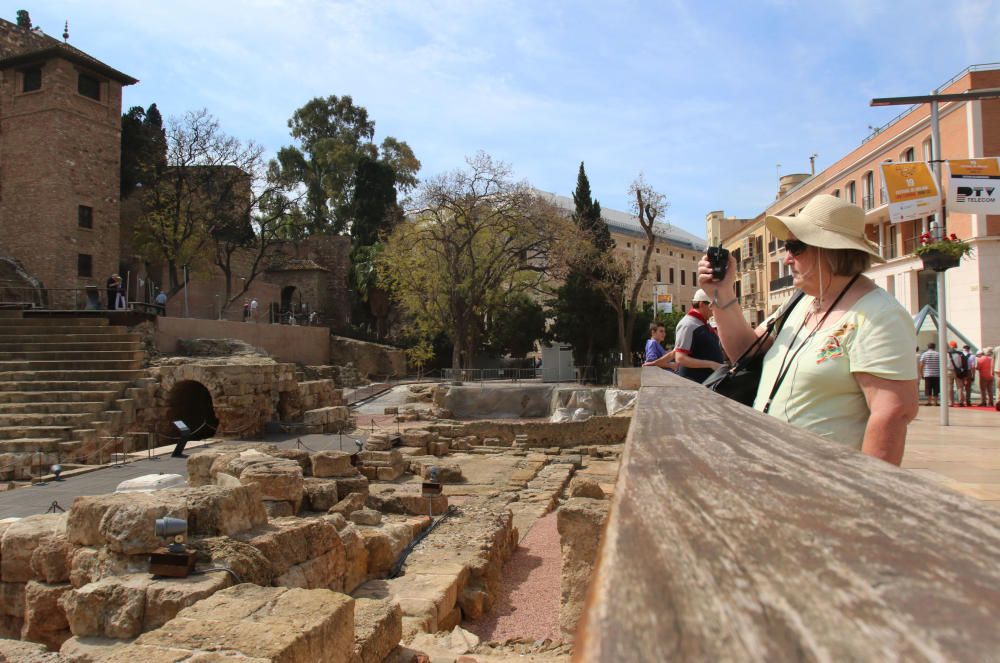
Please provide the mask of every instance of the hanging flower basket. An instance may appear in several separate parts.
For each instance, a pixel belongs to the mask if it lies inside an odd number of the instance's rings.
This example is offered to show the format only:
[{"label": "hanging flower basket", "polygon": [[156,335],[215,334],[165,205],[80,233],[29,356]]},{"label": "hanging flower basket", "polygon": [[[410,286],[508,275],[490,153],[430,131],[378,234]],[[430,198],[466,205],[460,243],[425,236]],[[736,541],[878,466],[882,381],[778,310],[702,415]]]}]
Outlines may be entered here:
[{"label": "hanging flower basket", "polygon": [[914,252],[921,257],[925,268],[939,272],[958,266],[962,257],[971,254],[972,247],[964,241],[959,239],[955,234],[935,240],[931,237],[930,233],[925,233],[920,236],[920,244]]},{"label": "hanging flower basket", "polygon": [[924,268],[939,272],[958,266],[960,262],[960,257],[953,256],[938,250],[929,250],[920,254],[921,259],[923,260]]}]

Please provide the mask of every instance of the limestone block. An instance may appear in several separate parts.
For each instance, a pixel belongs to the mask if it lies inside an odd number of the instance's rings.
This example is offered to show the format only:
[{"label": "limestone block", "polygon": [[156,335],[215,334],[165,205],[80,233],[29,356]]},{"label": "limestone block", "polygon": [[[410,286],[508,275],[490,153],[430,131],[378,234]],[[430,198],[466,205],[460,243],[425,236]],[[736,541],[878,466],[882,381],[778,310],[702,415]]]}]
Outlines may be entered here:
[{"label": "limestone block", "polygon": [[114,492],[122,493],[135,492],[146,492],[164,489],[181,487],[186,484],[184,477],[179,474],[149,474],[122,481],[117,485]]},{"label": "limestone block", "polygon": [[448,508],[448,497],[443,494],[431,497],[424,497],[419,485],[409,485],[405,486],[375,486],[371,488],[366,503],[368,507],[385,513],[389,513],[413,515],[425,515],[432,511],[436,516],[442,513]]},{"label": "limestone block", "polygon": [[292,462],[285,459],[278,459],[268,453],[255,449],[248,449],[238,453],[235,457],[220,460],[225,462],[219,463],[213,463],[212,472],[223,471],[232,474],[238,478],[242,477],[243,472],[256,465],[265,464],[277,464],[281,465]]},{"label": "limestone block", "polygon": [[224,453],[219,451],[208,449],[200,450],[191,452],[187,462],[188,485],[193,486],[210,485],[213,481],[214,474],[212,470],[216,463],[225,464],[218,459],[223,457],[230,458],[235,457],[236,453]]},{"label": "limestone block", "polygon": [[351,663],[382,663],[398,644],[402,636],[402,613],[399,605],[390,600],[362,599],[355,599],[354,614],[355,626],[354,649]]},{"label": "limestone block", "polygon": [[305,478],[304,485],[304,492],[305,496],[304,500],[303,509],[311,511],[326,511],[330,509],[338,503],[338,485],[336,480],[317,478]]},{"label": "limestone block", "polygon": [[226,571],[214,571],[203,574],[180,578],[153,579],[145,589],[145,607],[143,612],[142,627],[143,632],[158,628],[172,619],[183,609],[235,583],[233,579]]},{"label": "limestone block", "polygon": [[495,437],[488,437],[483,439],[483,446],[502,446],[502,443],[500,439]]},{"label": "limestone block", "polygon": [[[25,602],[26,582],[0,582],[0,616],[7,617],[23,618],[25,611]],[[13,637],[20,637],[16,635]]]},{"label": "limestone block", "polygon": [[355,475],[356,471],[351,462],[351,456],[348,452],[330,450],[318,452],[311,455],[312,473],[313,477],[342,477]]},{"label": "limestone block", "polygon": [[387,438],[377,438],[371,437],[363,444],[363,450],[368,451],[387,451],[392,449],[392,441]]},{"label": "limestone block", "polygon": [[353,477],[340,478],[336,479],[338,500],[342,500],[352,493],[359,493],[367,495],[369,491],[369,479],[361,474],[358,474]]},{"label": "limestone block", "polygon": [[399,408],[395,406],[391,407],[385,407],[383,413],[383,414],[388,415],[395,415],[399,413]]},{"label": "limestone block", "polygon": [[597,481],[589,477],[577,476],[570,481],[569,488],[569,497],[577,497],[590,498],[599,500],[604,499],[605,495]]},{"label": "limestone block", "polygon": [[89,546],[107,545],[112,551],[127,554],[141,554],[151,552],[163,544],[154,532],[155,519],[167,516],[187,520],[186,500],[178,494],[167,495],[160,493],[138,493],[112,494],[76,497],[68,515],[66,525],[67,536],[70,543]]},{"label": "limestone block", "polygon": [[388,580],[372,580],[361,586],[354,594],[356,598],[365,598],[383,600],[389,599],[399,603],[404,616],[421,618],[426,617],[438,627],[440,623],[448,618],[456,607],[460,583],[462,575],[457,573],[449,574],[428,574],[412,573],[408,571],[405,575]]},{"label": "limestone block", "polygon": [[405,466],[401,464],[399,466],[381,467],[376,467],[376,479],[380,481],[394,481],[405,473]]},{"label": "limestone block", "polygon": [[352,512],[349,516],[349,520],[359,525],[367,525],[372,526],[380,524],[382,519],[382,514],[378,511],[368,508],[363,508]]},{"label": "limestone block", "polygon": [[386,451],[360,451],[357,456],[359,462],[367,466],[396,466],[403,462],[402,456],[397,448]]},{"label": "limestone block", "polygon": [[214,477],[214,485],[230,488],[233,487],[241,486],[239,479],[225,472],[219,472]]},{"label": "limestone block", "polygon": [[273,519],[290,517],[296,515],[293,503],[282,500],[264,499],[263,505],[269,519]]},{"label": "limestone block", "polygon": [[326,590],[289,589],[276,587],[266,588],[244,584],[221,591],[185,610],[161,628],[142,635],[135,643],[115,653],[106,660],[112,663],[135,663],[135,657],[141,655],[143,646],[187,650],[190,658],[158,659],[171,661],[182,660],[199,661],[191,652],[204,650],[209,642],[213,650],[266,660],[293,663],[348,663],[353,652],[354,632],[353,600],[347,596]]},{"label": "limestone block", "polygon": [[[6,639],[18,639],[23,629],[24,622],[23,618],[4,615],[0,617],[0,647],[2,647]],[[5,660],[0,657],[0,661]]]},{"label": "limestone block", "polygon": [[346,565],[344,583],[344,591],[349,593],[354,591],[357,587],[367,579],[368,569],[368,552],[365,539],[355,525],[350,524],[339,531],[345,550]]},{"label": "limestone block", "polygon": [[10,639],[5,635],[0,640],[0,661],[15,663],[65,663],[58,654],[49,652],[44,645],[36,643]]},{"label": "limestone block", "polygon": [[[6,527],[0,540],[0,580],[7,582],[25,582],[36,577],[58,582],[65,580],[68,575],[65,558],[66,550],[65,536],[66,520],[65,514],[44,514],[23,518],[12,523]],[[36,562],[37,574],[32,568],[33,557]]]},{"label": "limestone block", "polygon": [[342,500],[341,500],[329,509],[329,513],[334,514],[340,514],[348,518],[352,513],[365,508],[366,499],[367,495],[360,493],[351,493]]},{"label": "limestone block", "polygon": [[551,462],[555,464],[566,464],[571,465],[576,468],[582,467],[582,456],[578,454],[561,454],[551,459]]},{"label": "limestone block", "polygon": [[273,576],[271,563],[259,549],[247,543],[227,537],[211,537],[196,540],[190,545],[199,552],[198,563],[211,567],[223,567],[231,569],[242,581],[265,586],[271,585]]},{"label": "limestone block", "polygon": [[148,574],[134,574],[105,578],[65,593],[60,600],[73,635],[82,636],[103,636],[117,638],[134,638],[142,632],[147,586],[153,581]]},{"label": "limestone block", "polygon": [[241,482],[245,485],[256,484],[260,489],[262,495],[273,499],[291,502],[293,506],[293,513],[298,513],[302,502],[304,491],[304,482],[301,468],[297,463],[282,460],[274,463],[260,463],[252,465],[243,470],[239,477]]},{"label": "limestone block", "polygon": [[402,431],[400,445],[406,447],[416,447],[426,449],[428,444],[436,439],[437,435],[427,430],[413,429]]},{"label": "limestone block", "polygon": [[130,556],[111,551],[103,547],[74,547],[69,554],[69,581],[76,589],[88,584],[109,576],[146,572],[148,568],[148,556],[144,555]]},{"label": "limestone block", "polygon": [[448,454],[450,447],[449,441],[445,440],[439,440],[429,444],[429,450],[432,455],[440,457]]},{"label": "limestone block", "polygon": [[438,483],[460,483],[464,481],[461,468],[457,463],[436,463],[432,465],[421,465],[421,475],[424,479],[429,480],[431,475],[431,467],[436,468],[436,475]]},{"label": "limestone block", "polygon": [[484,613],[484,608],[488,598],[486,593],[480,589],[466,587],[460,593],[458,599],[458,604],[462,611],[463,616],[467,619],[474,621],[480,619]]},{"label": "limestone block", "polygon": [[293,517],[272,520],[265,526],[254,531],[238,534],[237,538],[259,549],[270,562],[274,578],[283,574],[291,567],[319,556],[337,547],[339,539],[336,529],[325,519],[301,519]]},{"label": "limestone block", "polygon": [[187,505],[189,529],[187,534],[209,536],[230,535],[262,525],[267,522],[267,515],[264,510],[259,487],[255,485],[243,485],[236,487],[213,486],[179,489],[168,491],[164,495],[179,495],[184,499]]},{"label": "limestone block", "polygon": [[[457,629],[461,630],[459,626],[463,617],[460,607],[456,606],[445,617],[438,622],[438,631],[448,631],[453,629]],[[460,638],[454,641],[457,642],[464,642],[464,639]],[[456,645],[460,648],[466,645]]]},{"label": "limestone block", "polygon": [[479,438],[474,435],[469,436],[463,436],[452,439],[451,446],[453,450],[466,450],[479,445]]},{"label": "limestone block", "polygon": [[44,644],[52,650],[58,650],[62,643],[72,635],[64,611],[59,603],[60,596],[73,588],[67,583],[48,584],[31,581],[26,584],[25,597],[25,615],[21,638]]},{"label": "limestone block", "polygon": [[365,546],[368,552],[368,577],[380,577],[385,575],[396,561],[403,550],[412,539],[412,530],[404,524],[385,524],[379,527],[363,527],[358,529],[364,540]]},{"label": "limestone block", "polygon": [[310,452],[304,449],[292,448],[294,449],[278,449],[269,454],[276,458],[292,460],[299,464],[302,469],[303,475],[307,477],[312,476],[312,464]]},{"label": "limestone block", "polygon": [[560,627],[565,635],[570,636],[574,633],[583,609],[597,551],[609,509],[609,501],[575,497],[564,503],[557,511],[557,522],[562,553]]},{"label": "limestone block", "polygon": [[275,578],[273,582],[274,586],[289,587],[295,587],[307,589],[330,589],[336,591],[343,591],[346,571],[346,551],[338,539],[338,546],[324,554],[291,567],[283,574]]},{"label": "limestone block", "polygon": [[334,526],[338,533],[348,525],[348,522],[342,513],[329,513],[320,517],[322,518]]},{"label": "limestone block", "polygon": [[[108,638],[72,636],[63,643],[59,650],[60,660],[69,663],[101,663],[114,652],[129,645],[129,641]],[[142,658],[143,663],[151,663],[150,659]]]}]

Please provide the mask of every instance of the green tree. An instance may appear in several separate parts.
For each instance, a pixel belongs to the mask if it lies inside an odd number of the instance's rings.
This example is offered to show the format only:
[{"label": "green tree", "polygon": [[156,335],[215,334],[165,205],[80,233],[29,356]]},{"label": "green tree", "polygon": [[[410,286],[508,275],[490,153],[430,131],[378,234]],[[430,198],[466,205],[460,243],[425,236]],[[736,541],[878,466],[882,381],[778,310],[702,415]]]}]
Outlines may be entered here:
[{"label": "green tree", "polygon": [[16,11],[16,23],[17,27],[30,30],[32,28],[32,24],[29,11],[22,9]]},{"label": "green tree", "polygon": [[453,343],[452,366],[470,368],[480,339],[483,321],[492,318],[513,293],[534,291],[543,283],[560,237],[573,234],[571,221],[550,204],[540,199],[525,183],[512,182],[509,168],[482,153],[466,161],[469,168],[434,178],[422,186],[415,215],[398,226],[389,237],[379,266],[380,281],[411,317],[418,336],[429,337],[444,331]]},{"label": "green tree", "polygon": [[572,345],[576,364],[583,366],[595,366],[595,354],[604,354],[614,346],[616,340],[614,322],[616,313],[596,284],[602,280],[603,262],[600,258],[614,247],[607,224],[602,218],[600,203],[592,197],[590,185],[583,162],[581,162],[573,197],[575,208],[573,220],[583,239],[583,248],[580,258],[571,261],[569,274],[557,290],[555,299],[549,301],[550,312],[554,320],[551,332],[556,339]]},{"label": "green tree", "polygon": [[166,135],[161,114],[154,102],[145,110],[140,106],[131,107],[122,117],[121,148],[121,197],[128,197],[137,187],[152,184],[166,167],[167,155]]},{"label": "green tree", "polygon": [[351,228],[350,233],[353,239],[353,244],[357,247],[374,245],[382,235],[388,234],[396,224],[402,220],[403,212],[397,201],[395,174],[393,167],[387,162],[364,156],[359,160],[354,179],[354,190],[350,207]]},{"label": "green tree", "polygon": [[486,330],[489,346],[500,355],[508,354],[514,357],[523,357],[534,349],[536,341],[542,339],[545,335],[546,316],[542,306],[524,293],[512,293],[499,305],[486,326]]},{"label": "green tree", "polygon": [[355,179],[361,159],[381,160],[393,169],[396,184],[404,194],[416,184],[416,173],[421,165],[407,144],[392,137],[385,138],[380,148],[374,144],[375,124],[363,107],[354,105],[352,97],[331,95],[325,98],[314,98],[296,111],[288,122],[292,136],[299,144],[283,147],[278,153],[273,166],[286,184],[297,184],[304,188],[304,196],[297,206],[302,222],[300,230],[304,234],[339,234],[348,229],[351,221],[351,203]]}]

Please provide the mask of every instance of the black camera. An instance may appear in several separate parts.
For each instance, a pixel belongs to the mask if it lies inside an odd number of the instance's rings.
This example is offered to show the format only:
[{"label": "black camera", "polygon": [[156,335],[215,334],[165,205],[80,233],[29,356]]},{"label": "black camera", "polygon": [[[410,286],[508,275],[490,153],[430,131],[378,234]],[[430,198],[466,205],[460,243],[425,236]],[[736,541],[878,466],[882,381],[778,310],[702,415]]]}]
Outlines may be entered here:
[{"label": "black camera", "polygon": [[707,250],[707,256],[712,268],[712,278],[716,281],[720,281],[724,279],[727,270],[729,258],[729,251],[721,246],[709,246]]}]

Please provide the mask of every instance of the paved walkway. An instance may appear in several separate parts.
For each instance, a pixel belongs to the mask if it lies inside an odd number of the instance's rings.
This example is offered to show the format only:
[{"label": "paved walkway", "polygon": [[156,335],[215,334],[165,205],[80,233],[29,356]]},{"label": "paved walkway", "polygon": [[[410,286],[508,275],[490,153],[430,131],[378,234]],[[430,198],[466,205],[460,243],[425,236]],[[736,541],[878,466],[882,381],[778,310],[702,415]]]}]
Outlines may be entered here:
[{"label": "paved walkway", "polygon": [[902,466],[940,484],[996,507],[1000,507],[1000,412],[965,408],[949,408],[950,427],[942,427],[939,423],[939,411],[937,407],[921,406],[918,417],[910,424]]}]

